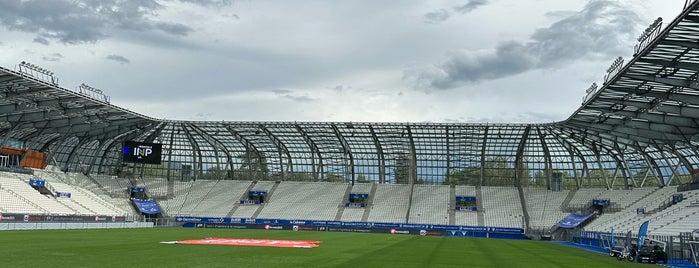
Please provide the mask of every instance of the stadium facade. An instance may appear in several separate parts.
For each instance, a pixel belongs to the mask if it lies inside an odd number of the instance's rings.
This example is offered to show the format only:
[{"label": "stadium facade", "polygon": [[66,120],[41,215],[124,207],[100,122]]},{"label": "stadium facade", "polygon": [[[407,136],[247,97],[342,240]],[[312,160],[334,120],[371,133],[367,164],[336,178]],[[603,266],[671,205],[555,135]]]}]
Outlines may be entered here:
[{"label": "stadium facade", "polygon": [[[626,62],[619,57],[607,72],[601,85],[590,86],[580,108],[562,122],[530,124],[470,124],[330,122],[242,122],[184,121],[152,118],[111,104],[98,90],[70,90],[59,86],[53,74],[30,64],[23,63],[15,70],[0,68],[0,131],[4,146],[11,145],[47,153],[48,162],[68,171],[129,177],[156,177],[171,180],[229,179],[252,180],[372,182],[406,184],[446,184],[488,186],[541,186],[550,189],[577,189],[591,187],[626,189],[630,187],[660,187],[688,183],[699,166],[699,24],[699,4],[694,2],[685,7],[681,15],[664,27],[660,20],[653,23],[639,39],[633,58]],[[162,144],[161,164],[124,163],[122,153],[125,141],[133,141]],[[9,165],[17,164],[19,160],[10,160]]]}]

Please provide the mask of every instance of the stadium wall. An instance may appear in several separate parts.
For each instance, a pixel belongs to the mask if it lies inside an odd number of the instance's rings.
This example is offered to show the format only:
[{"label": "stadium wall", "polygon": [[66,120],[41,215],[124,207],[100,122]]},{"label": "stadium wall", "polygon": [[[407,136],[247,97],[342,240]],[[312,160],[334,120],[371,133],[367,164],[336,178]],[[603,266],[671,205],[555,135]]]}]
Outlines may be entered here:
[{"label": "stadium wall", "polygon": [[320,231],[343,232],[376,233],[404,234],[473,237],[493,238],[512,239],[528,239],[521,228],[488,227],[478,226],[437,225],[425,224],[403,224],[368,222],[319,221],[305,220],[265,219],[223,218],[195,217],[176,217],[175,220],[181,223],[183,227],[190,228],[212,228],[245,229],[285,230],[302,231]]},{"label": "stadium wall", "polygon": [[150,228],[155,226],[152,222],[124,222],[106,223],[84,222],[62,222],[58,223],[46,222],[10,222],[8,223],[0,223],[0,231],[13,230],[32,230],[65,229],[103,229],[126,228]]}]

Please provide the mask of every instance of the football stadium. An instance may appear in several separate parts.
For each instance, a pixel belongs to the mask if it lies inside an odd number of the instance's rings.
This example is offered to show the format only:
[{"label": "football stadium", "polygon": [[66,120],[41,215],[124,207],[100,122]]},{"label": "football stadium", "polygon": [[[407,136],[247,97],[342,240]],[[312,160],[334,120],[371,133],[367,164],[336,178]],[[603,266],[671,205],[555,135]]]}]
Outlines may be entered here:
[{"label": "football stadium", "polygon": [[653,21],[638,39],[631,59],[614,58],[601,83],[592,85],[582,97],[580,107],[564,121],[536,124],[213,121],[161,120],[114,105],[101,90],[82,84],[73,90],[62,87],[53,72],[28,62],[0,68],[0,136],[0,245],[2,266],[39,267],[233,267],[638,267],[652,263],[672,267],[699,267],[699,1],[687,1],[676,19]]}]

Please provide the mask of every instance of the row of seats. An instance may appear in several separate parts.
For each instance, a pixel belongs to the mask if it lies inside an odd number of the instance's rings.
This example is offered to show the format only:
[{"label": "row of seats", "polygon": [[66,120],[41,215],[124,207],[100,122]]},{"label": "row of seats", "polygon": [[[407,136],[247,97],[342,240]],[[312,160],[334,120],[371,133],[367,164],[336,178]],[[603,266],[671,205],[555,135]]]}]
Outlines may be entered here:
[{"label": "row of seats", "polygon": [[448,224],[449,220],[448,213],[449,209],[449,188],[444,186],[432,185],[415,185],[413,191],[412,199],[408,221],[409,223],[426,224]]},{"label": "row of seats", "polygon": [[[423,224],[448,224],[453,195],[460,196],[479,196],[479,212],[454,212],[453,224],[462,225],[478,225],[479,214],[483,219],[483,226],[524,227],[524,217],[518,190],[513,187],[490,187],[456,186],[451,195],[449,185],[414,185],[412,189],[409,185],[359,183],[353,186],[346,183],[325,183],[250,181],[203,180],[187,182],[174,182],[173,195],[167,196],[167,180],[155,178],[151,181],[147,179],[136,181],[137,186],[145,187],[151,193],[164,196],[158,201],[169,216],[249,217],[325,220],[339,219],[344,221],[403,222]],[[566,191],[556,192],[534,187],[524,189],[526,207],[530,217],[530,227],[552,227],[565,215],[563,207],[567,198],[572,206],[589,204],[591,198],[606,198],[623,207],[621,212],[604,214],[587,226],[587,230],[608,230],[611,226],[620,231],[635,229],[643,221],[652,216],[651,231],[672,233],[689,228],[686,223],[699,217],[699,208],[684,206],[649,216],[636,214],[635,209],[641,207],[648,211],[654,211],[676,191],[675,187],[623,190],[583,189],[573,192]],[[57,190],[74,193],[71,199],[50,198],[39,193],[28,185],[29,175],[7,173],[0,181],[0,213],[75,214],[91,214],[118,215],[134,213],[127,197],[117,197],[126,193],[126,189],[131,182],[107,176],[97,176],[89,178],[81,174],[65,173],[48,170],[37,173]],[[343,208],[347,192],[368,193],[374,190],[371,203],[365,208]],[[245,198],[247,189],[271,192],[264,205],[239,205],[239,198]],[[694,201],[699,203],[699,194],[687,191],[684,204]]]},{"label": "row of seats", "polygon": [[562,191],[551,191],[544,188],[538,188],[530,187],[524,189],[527,210],[529,214],[530,226],[536,228],[550,228],[556,224],[569,213],[564,212],[562,206],[570,191],[566,190]]},{"label": "row of seats", "polygon": [[484,226],[505,227],[512,227],[521,228],[525,227],[523,212],[517,188],[511,187],[482,187],[481,190],[483,198],[483,207],[482,211],[484,216]]},{"label": "row of seats", "polygon": [[[640,225],[645,221],[649,221],[649,233],[656,235],[676,235],[683,232],[692,232],[699,227],[696,223],[699,222],[699,206],[691,206],[692,202],[699,202],[699,190],[683,192],[684,200],[681,202],[662,209],[662,205],[668,204],[671,200],[673,194],[676,194],[676,186],[669,186],[655,191],[640,200],[627,209],[620,212],[612,213],[605,213],[584,228],[589,231],[609,232],[612,228],[618,233],[625,233],[629,231],[636,233]],[[642,208],[646,211],[657,211],[656,213],[648,214],[638,214],[636,208]]]},{"label": "row of seats", "polygon": [[41,178],[55,191],[67,192],[71,193],[71,198],[58,198],[51,195],[44,195],[29,185],[29,180],[32,176],[27,174],[7,173],[3,172],[0,176],[0,182],[2,189],[2,197],[0,202],[3,213],[30,213],[47,214],[70,215],[126,215],[127,213],[113,205],[109,205],[106,201],[102,200],[94,194],[66,184],[48,177]]},{"label": "row of seats", "polygon": [[[454,225],[478,226],[478,213],[470,211],[456,211],[454,217]],[[470,196],[477,197],[477,191],[475,186],[455,186],[455,196]]]}]

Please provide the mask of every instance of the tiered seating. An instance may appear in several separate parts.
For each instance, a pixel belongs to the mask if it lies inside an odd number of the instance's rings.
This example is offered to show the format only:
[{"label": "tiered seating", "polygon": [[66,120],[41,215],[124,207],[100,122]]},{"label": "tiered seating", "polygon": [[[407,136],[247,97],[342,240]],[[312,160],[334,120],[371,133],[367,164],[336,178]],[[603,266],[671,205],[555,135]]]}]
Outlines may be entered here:
[{"label": "tiered seating", "polygon": [[601,193],[596,199],[609,199],[612,204],[619,208],[624,209],[628,208],[632,204],[651,193],[658,188],[637,188],[632,190],[606,190]]},{"label": "tiered seating", "polygon": [[449,202],[449,186],[445,185],[414,185],[410,212],[408,223],[425,224],[448,224],[449,220],[448,216]]},{"label": "tiered seating", "polygon": [[570,191],[551,191],[544,188],[539,188],[531,187],[529,188],[524,188],[525,198],[530,221],[530,227],[537,228],[550,228],[555,225],[568,214],[561,209],[562,204],[565,200],[569,192]]},{"label": "tiered seating", "polygon": [[692,232],[699,228],[699,206],[692,207],[686,206],[681,206],[676,209],[670,209],[668,213],[663,213],[661,217],[656,217],[651,220],[649,224],[649,233],[656,235],[677,235],[682,232]]},{"label": "tiered seating", "polygon": [[351,192],[356,193],[370,193],[372,188],[374,184],[372,183],[355,183],[352,187]]},{"label": "tiered seating", "polygon": [[23,198],[22,198],[15,193],[5,188],[0,180],[0,211],[4,213],[19,213],[42,214],[49,213],[36,205]]},{"label": "tiered seating", "polygon": [[225,217],[237,202],[239,204],[240,198],[251,183],[251,181],[236,181],[223,180],[218,182],[215,188],[210,191],[200,203],[196,206],[194,210],[199,212],[197,215],[216,217]]},{"label": "tiered seating", "polygon": [[[58,198],[48,195],[42,195],[28,184],[30,175],[11,173],[0,173],[0,213],[22,213],[66,215],[127,215],[134,212],[126,193],[129,181],[108,176],[93,176],[99,185],[80,173],[64,173],[50,170],[35,170],[37,176],[45,180],[54,190],[71,193],[73,198]],[[631,190],[582,189],[577,191],[570,201],[570,207],[582,209],[588,208],[592,199],[607,199],[624,210],[614,213],[606,212],[584,228],[593,231],[607,231],[612,227],[618,232],[635,231],[644,220],[650,220],[650,233],[660,235],[675,235],[681,232],[691,232],[699,221],[699,206],[690,206],[691,202],[699,203],[699,191],[684,192],[685,201],[659,212],[660,206],[670,201],[672,194],[676,193],[676,187],[638,188]],[[345,200],[349,185],[345,183],[322,183],[284,182],[260,181],[250,189],[270,192],[277,185],[262,207],[255,205],[240,205],[231,217],[250,218],[261,208],[258,218],[275,218],[317,220],[333,220],[337,214],[339,205]],[[340,221],[360,221],[368,209],[368,221],[404,223],[408,212],[408,204],[412,204],[407,222],[421,224],[448,224],[449,198],[449,187],[440,185],[417,185],[413,186],[412,201],[409,185],[377,184],[375,193],[369,198],[374,200],[366,209],[344,208]],[[214,181],[201,180],[194,182],[174,182],[174,197],[159,201],[168,216],[197,216],[226,217],[250,185],[251,181]],[[513,187],[482,187],[479,211],[483,213],[485,226],[523,228],[523,214],[517,189]],[[568,213],[562,213],[561,205],[569,194],[565,191],[554,192],[538,188],[525,188],[524,193],[532,227],[551,227]],[[145,187],[151,194],[165,197],[167,193],[167,180],[160,178],[137,180],[137,186]],[[478,213],[456,211],[454,224],[475,226],[478,222]],[[472,186],[456,186],[454,191],[456,196],[477,196],[476,188]],[[371,193],[373,183],[352,185],[351,193]],[[641,215],[636,214],[637,207],[656,213]]]},{"label": "tiered seating", "polygon": [[[585,227],[586,230],[593,231],[609,231],[612,227],[619,232],[625,232],[629,231],[636,232],[642,222],[651,218],[650,215],[637,214],[636,208],[643,208],[647,211],[657,210],[661,205],[671,200],[672,194],[676,193],[676,186],[670,186],[661,189],[653,188],[649,190],[658,189],[642,198],[632,205],[621,211],[614,213],[604,213]],[[634,189],[633,191],[640,190],[638,189]]]},{"label": "tiered seating", "polygon": [[320,220],[334,220],[338,211],[338,207],[342,200],[348,186],[348,183],[317,183],[295,182],[281,182],[270,197],[258,217],[265,218],[299,219]]},{"label": "tiered seating", "polygon": [[485,226],[522,228],[524,227],[523,216],[523,212],[517,188],[513,187],[489,187],[485,186],[481,188],[483,199],[483,208],[484,222]]},{"label": "tiered seating", "polygon": [[51,181],[50,184],[54,187],[56,191],[71,193],[71,198],[57,198],[58,201],[77,211],[81,214],[96,215],[103,215],[114,216],[127,214],[127,212],[120,209],[113,205],[108,203],[97,196],[95,194],[88,191],[59,182]]},{"label": "tiered seating", "polygon": [[[181,195],[175,197],[174,207],[171,207],[172,210],[168,210],[168,214],[171,216],[201,216],[199,211],[196,210],[197,205],[205,198],[209,192],[216,188],[219,181],[215,180],[198,180],[190,185],[183,196]],[[230,205],[229,210],[232,208],[232,204],[227,204]]]},{"label": "tiered seating", "polygon": [[[127,198],[126,192],[126,188],[121,189],[119,194],[106,192],[96,184],[89,178],[81,173],[65,173],[56,168],[50,166],[43,170],[35,169],[34,171],[35,175],[52,182],[61,182],[75,188],[83,194],[88,196],[105,207],[109,208],[112,212],[104,215],[113,215],[117,213],[116,215],[137,215],[138,213],[132,206]],[[110,177],[99,175],[102,178],[107,178],[111,182],[116,183],[119,179],[115,177]],[[64,199],[62,202],[66,202]]]},{"label": "tiered seating", "polygon": [[[694,190],[692,191],[687,191],[682,193],[684,198],[682,202],[672,206],[665,210],[653,216],[649,225],[649,232],[656,235],[677,235],[683,232],[692,232],[699,228],[699,206],[693,205],[691,204],[694,203],[699,202],[699,190]],[[671,194],[675,194],[674,190]]]},{"label": "tiered seating", "polygon": [[42,214],[72,215],[77,213],[76,211],[58,202],[53,196],[47,195],[43,195],[29,185],[28,182],[30,175],[10,173],[2,172],[0,175],[2,179],[0,183],[5,191],[16,197],[16,199],[22,199],[25,203],[29,203],[31,207],[38,208]]},{"label": "tiered seating", "polygon": [[410,195],[410,189],[409,185],[378,184],[377,187],[370,213],[368,219],[369,222],[382,222],[405,223],[407,214]]},{"label": "tiered seating", "polygon": [[163,197],[167,196],[167,180],[164,178],[144,178],[139,180],[138,178],[136,186],[145,188],[148,196],[152,198]]},{"label": "tiered seating", "polygon": [[361,221],[362,218],[365,212],[365,208],[345,208],[342,215],[340,219],[342,221],[356,222]]},{"label": "tiered seating", "polygon": [[[240,218],[251,218],[258,209],[260,205],[240,205],[234,212],[231,217]],[[276,182],[270,181],[258,181],[251,190],[256,191],[265,191],[269,193]]]},{"label": "tiered seating", "polygon": [[193,186],[194,182],[187,182],[175,181],[173,191],[173,197],[168,199],[159,201],[161,208],[165,210],[168,216],[191,216],[189,215],[184,215],[180,214],[180,211],[187,200],[188,194],[190,190]]},{"label": "tiered seating", "polygon": [[593,199],[597,198],[604,190],[603,188],[583,188],[576,191],[574,195],[570,201],[567,209],[570,211],[582,211],[590,206]]},{"label": "tiered seating", "polygon": [[[478,219],[477,212],[465,211],[455,211],[455,224],[457,225],[478,226]],[[476,186],[455,186],[455,196],[476,196]]]},{"label": "tiered seating", "polygon": [[[361,221],[364,214],[366,208],[345,208],[342,215],[340,219],[342,221]],[[357,183],[352,187],[351,192],[356,193],[370,193],[373,185],[372,183]]]},{"label": "tiered seating", "polygon": [[101,175],[92,175],[93,179],[101,186],[107,191],[107,194],[115,196],[128,197],[127,190],[129,186],[128,181],[124,181],[120,179],[115,176]]}]

